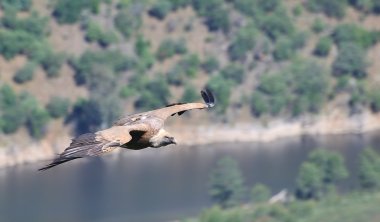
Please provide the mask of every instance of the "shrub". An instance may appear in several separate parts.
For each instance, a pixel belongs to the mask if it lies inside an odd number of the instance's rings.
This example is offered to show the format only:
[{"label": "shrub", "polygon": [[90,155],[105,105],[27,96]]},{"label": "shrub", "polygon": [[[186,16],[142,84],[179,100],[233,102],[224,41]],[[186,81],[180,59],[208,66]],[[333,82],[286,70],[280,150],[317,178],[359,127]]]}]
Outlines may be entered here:
[{"label": "shrub", "polygon": [[317,34],[322,32],[325,29],[326,25],[320,18],[316,18],[318,19],[315,19],[312,25],[312,29],[314,33],[318,33]]},{"label": "shrub", "polygon": [[252,96],[251,98],[251,102],[250,104],[252,113],[256,116],[259,117],[269,111],[268,102],[263,94],[259,92],[255,92]]},{"label": "shrub", "polygon": [[168,13],[172,10],[173,7],[171,1],[167,0],[160,0],[162,1],[157,1],[148,12],[150,16],[154,17],[160,20],[164,19]]},{"label": "shrub", "polygon": [[318,42],[315,48],[313,53],[318,56],[324,57],[328,55],[330,51],[330,49],[332,45],[332,40],[330,38],[326,37],[322,37]]},{"label": "shrub", "polygon": [[0,30],[0,52],[6,59],[10,59],[17,55],[23,53],[27,53],[36,40],[33,36],[23,31],[10,31],[6,30],[2,29],[4,30]]},{"label": "shrub", "polygon": [[262,184],[259,183],[254,186],[251,191],[251,200],[254,202],[264,202],[269,200],[271,194],[270,189],[266,186]]},{"label": "shrub", "polygon": [[183,54],[187,52],[186,46],[184,42],[181,40],[176,41],[169,39],[164,39],[166,40],[162,41],[158,49],[157,48],[156,56],[158,59],[158,60],[162,61],[175,55],[176,54]]},{"label": "shrub", "polygon": [[367,65],[364,59],[365,57],[365,53],[363,49],[359,46],[353,43],[342,43],[341,47],[340,47],[338,56],[337,57],[332,66],[333,72],[336,75],[353,75],[354,77],[361,78],[365,76],[366,76],[366,69]]},{"label": "shrub", "polygon": [[67,115],[70,104],[69,100],[66,98],[59,97],[53,96],[55,97],[52,97],[46,107],[47,110],[52,118],[58,118],[63,117]]},{"label": "shrub", "polygon": [[94,78],[95,68],[98,69],[102,66],[102,69],[108,69],[116,73],[127,70],[131,69],[134,65],[134,61],[124,55],[120,51],[110,50],[106,50],[98,52],[87,51],[81,55],[81,57],[77,59],[71,61],[70,64],[75,70],[75,75],[74,77],[78,85],[85,84],[90,84],[93,80],[97,80]]},{"label": "shrub", "polygon": [[367,13],[373,12],[374,13],[379,14],[380,10],[380,2],[376,0],[350,0],[349,3],[353,5],[356,9],[363,11]]},{"label": "shrub", "polygon": [[235,38],[231,43],[231,44],[228,49],[228,53],[230,60],[234,61],[239,60],[244,60],[247,52],[253,49],[255,45],[255,39],[257,34],[256,32],[256,28],[252,24],[247,26],[240,29]]},{"label": "shrub", "polygon": [[48,77],[50,78],[57,77],[59,76],[59,72],[61,68],[64,61],[64,55],[51,52],[50,51],[40,62],[42,67],[45,71]]},{"label": "shrub", "polygon": [[193,88],[195,87],[189,84],[187,85],[186,86],[181,99],[182,102],[192,102],[196,101],[199,97],[199,93]]},{"label": "shrub", "polygon": [[14,9],[23,11],[27,11],[31,8],[32,4],[32,0],[2,0],[1,3],[2,8],[5,9],[11,8]]},{"label": "shrub", "polygon": [[26,125],[29,132],[31,136],[37,139],[41,139],[44,135],[46,132],[46,126],[49,120],[49,116],[48,112],[44,109],[39,107],[36,107],[28,114],[29,116],[26,122]]},{"label": "shrub", "polygon": [[260,27],[267,36],[273,40],[276,40],[280,37],[286,35],[290,36],[294,33],[295,29],[292,22],[287,14],[285,10],[280,10],[278,12],[264,16],[261,20],[260,23]]},{"label": "shrub", "polygon": [[377,89],[373,89],[369,91],[369,95],[370,105],[373,112],[379,112],[380,110],[380,91]]},{"label": "shrub", "polygon": [[222,75],[225,79],[230,80],[236,84],[240,84],[243,82],[244,76],[244,70],[242,66],[237,64],[233,64],[235,63],[227,65],[225,68],[224,67],[221,71],[221,77]]},{"label": "shrub", "polygon": [[158,108],[164,106],[168,104],[168,100],[171,95],[169,88],[169,87],[163,76],[160,75],[156,77],[156,78],[149,82],[145,84],[145,89],[138,99],[136,100],[135,104],[134,104],[137,109],[153,109]]},{"label": "shrub", "polygon": [[220,65],[219,62],[216,57],[212,56],[208,56],[202,64],[201,66],[204,71],[209,74],[210,74],[215,71],[219,69]]},{"label": "shrub", "polygon": [[117,30],[127,39],[129,39],[133,33],[141,27],[142,23],[141,17],[140,14],[137,15],[127,10],[120,10],[114,19],[114,24]]},{"label": "shrub", "polygon": [[195,77],[199,69],[200,65],[200,61],[198,55],[194,54],[192,54],[185,56],[179,63],[180,69],[189,77]]},{"label": "shrub", "polygon": [[18,18],[16,13],[12,11],[8,12],[5,12],[4,16],[1,19],[3,26],[14,31],[16,30],[20,31],[24,31],[37,37],[44,37],[47,33],[47,28],[48,18],[39,16],[36,12],[32,12],[28,17],[22,19]]},{"label": "shrub", "polygon": [[244,191],[243,183],[243,179],[240,171],[235,160],[228,157],[219,160],[216,167],[213,171],[210,178],[210,194],[213,200],[215,200],[220,206],[224,208],[233,206],[239,203],[240,200]]},{"label": "shrub", "polygon": [[282,38],[278,40],[275,46],[275,48],[273,52],[273,56],[276,61],[280,61],[287,60],[293,57],[295,53],[294,49],[293,48],[293,44],[291,40],[287,38]]},{"label": "shrub", "polygon": [[146,40],[140,35],[137,38],[135,45],[135,52],[139,58],[138,61],[138,66],[139,70],[144,71],[147,69],[150,69],[153,65],[155,61],[155,59],[150,49],[150,42]]},{"label": "shrub", "polygon": [[98,24],[93,22],[89,22],[86,26],[86,33],[85,37],[88,42],[98,42],[99,45],[103,47],[106,47],[113,43],[115,43],[117,40],[117,35],[113,32],[109,30],[104,32]]},{"label": "shrub", "polygon": [[121,98],[126,99],[134,95],[135,94],[135,90],[131,87],[127,86],[123,86],[120,91],[120,96]]},{"label": "shrub", "polygon": [[299,199],[317,199],[321,197],[322,195],[322,185],[323,187],[322,178],[322,173],[319,168],[315,165],[311,163],[306,162],[301,165],[298,176],[296,180],[296,197]]},{"label": "shrub", "polygon": [[297,115],[305,111],[312,112],[318,112],[321,108],[326,99],[329,92],[329,80],[326,71],[320,66],[316,63],[312,61],[302,60],[297,60],[291,65],[290,69],[293,91],[297,96],[293,103],[294,108],[302,108],[299,113],[294,109],[292,114]]},{"label": "shrub", "polygon": [[340,48],[342,44],[349,43],[353,43],[364,48],[367,48],[373,45],[378,41],[379,37],[379,33],[377,32],[368,31],[361,27],[355,24],[341,24],[343,25],[338,25],[335,29],[332,35],[333,38],[335,42]]},{"label": "shrub", "polygon": [[35,65],[36,64],[28,62],[24,67],[17,71],[13,78],[13,80],[17,83],[21,84],[31,80],[33,79],[35,69]]},{"label": "shrub", "polygon": [[67,23],[71,24],[77,22],[79,19],[81,12],[84,7],[84,1],[80,0],[74,1],[58,0],[55,6],[54,5],[53,15],[59,23]]},{"label": "shrub", "polygon": [[177,63],[166,75],[168,83],[172,85],[178,86],[183,85],[186,79],[186,77],[184,72],[181,67]]},{"label": "shrub", "polygon": [[228,32],[230,28],[230,23],[228,13],[228,11],[220,6],[213,9],[206,14],[205,23],[209,30],[209,31],[214,32],[212,31],[217,31],[221,30],[225,32]]},{"label": "shrub", "polygon": [[309,10],[313,12],[322,12],[328,16],[331,17],[342,18],[345,16],[345,12],[347,4],[347,0],[337,0],[333,1],[327,0],[308,0],[306,5]]},{"label": "shrub", "polygon": [[302,5],[299,4],[295,6],[292,11],[294,16],[300,16],[301,15],[303,10]]},{"label": "shrub", "polygon": [[359,180],[361,188],[369,190],[376,190],[380,189],[380,156],[376,151],[371,148],[367,148],[361,153],[360,157],[359,168]]}]

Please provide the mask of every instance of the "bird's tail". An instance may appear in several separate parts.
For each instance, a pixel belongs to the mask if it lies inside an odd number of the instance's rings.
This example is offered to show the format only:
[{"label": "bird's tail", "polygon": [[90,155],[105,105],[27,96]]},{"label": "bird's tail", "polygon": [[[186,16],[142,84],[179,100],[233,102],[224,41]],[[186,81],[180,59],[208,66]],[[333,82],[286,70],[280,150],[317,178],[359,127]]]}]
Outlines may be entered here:
[{"label": "bird's tail", "polygon": [[43,171],[64,163],[69,161],[87,156],[94,156],[98,153],[94,153],[101,148],[104,142],[96,140],[96,134],[92,133],[88,133],[86,134],[80,135],[80,136],[72,140],[72,141],[69,147],[67,148],[60,154],[49,164],[44,167],[39,169],[39,171]]}]

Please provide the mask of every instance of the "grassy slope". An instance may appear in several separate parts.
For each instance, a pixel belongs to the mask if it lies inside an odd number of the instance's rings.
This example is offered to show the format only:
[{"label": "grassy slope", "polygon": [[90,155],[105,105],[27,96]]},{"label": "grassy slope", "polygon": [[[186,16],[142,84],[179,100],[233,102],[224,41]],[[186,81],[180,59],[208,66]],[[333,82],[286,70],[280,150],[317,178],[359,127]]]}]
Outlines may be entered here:
[{"label": "grassy slope", "polygon": [[361,194],[351,194],[347,196],[341,197],[331,200],[325,200],[318,203],[310,217],[299,221],[302,222],[318,222],[322,221],[337,222],[361,222],[359,221],[374,222],[379,221],[380,217],[380,213],[379,209],[380,203],[380,193],[371,194]]}]

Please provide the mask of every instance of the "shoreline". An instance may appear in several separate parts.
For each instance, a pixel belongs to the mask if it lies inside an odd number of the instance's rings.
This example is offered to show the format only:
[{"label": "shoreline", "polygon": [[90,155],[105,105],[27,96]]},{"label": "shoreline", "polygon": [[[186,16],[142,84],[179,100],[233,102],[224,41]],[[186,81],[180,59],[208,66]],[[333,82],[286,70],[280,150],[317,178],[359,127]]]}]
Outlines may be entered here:
[{"label": "shoreline", "polygon": [[[358,134],[363,134],[372,131],[380,130],[380,115],[367,112],[348,117],[344,117],[339,113],[314,117],[307,117],[294,120],[274,120],[265,125],[256,122],[248,123],[222,124],[217,124],[210,126],[192,126],[182,127],[168,126],[167,130],[173,133],[180,145],[187,146],[193,146],[217,143],[242,142],[270,142],[278,139],[308,135],[314,136],[321,135]],[[44,140],[30,144],[27,148],[11,147],[13,148],[0,147],[0,168],[3,168],[49,160],[56,154],[63,150],[65,145],[70,142],[70,138],[63,136],[57,139],[53,142],[48,142]]]}]

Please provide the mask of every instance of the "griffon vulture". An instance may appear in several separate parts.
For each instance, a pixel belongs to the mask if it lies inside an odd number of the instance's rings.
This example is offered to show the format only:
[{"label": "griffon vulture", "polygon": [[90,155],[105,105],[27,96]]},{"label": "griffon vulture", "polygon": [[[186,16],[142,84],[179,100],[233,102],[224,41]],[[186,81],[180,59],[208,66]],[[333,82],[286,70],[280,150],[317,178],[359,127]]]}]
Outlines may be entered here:
[{"label": "griffon vulture", "polygon": [[38,170],[45,170],[66,162],[83,157],[88,157],[98,156],[104,153],[110,152],[119,147],[136,150],[143,149],[149,147],[157,148],[177,143],[172,135],[163,128],[165,120],[170,116],[174,116],[176,114],[180,115],[189,110],[210,108],[214,106],[215,102],[214,95],[208,90],[206,89],[201,91],[201,94],[205,103],[177,103],[169,105],[166,107],[142,113],[129,115],[115,122],[110,128],[93,133],[89,133],[83,134],[73,139],[70,145],[49,164]]}]

